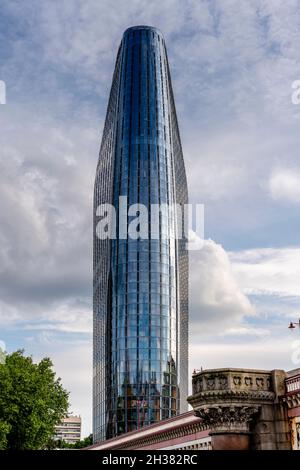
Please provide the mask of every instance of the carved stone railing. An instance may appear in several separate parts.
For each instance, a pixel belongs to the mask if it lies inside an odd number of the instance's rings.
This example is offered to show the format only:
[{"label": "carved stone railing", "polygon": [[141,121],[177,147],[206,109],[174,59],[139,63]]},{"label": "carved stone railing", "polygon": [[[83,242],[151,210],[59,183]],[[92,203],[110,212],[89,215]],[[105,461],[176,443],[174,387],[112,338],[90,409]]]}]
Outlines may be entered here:
[{"label": "carved stone railing", "polygon": [[251,401],[260,400],[270,401],[274,400],[274,393],[272,385],[272,377],[270,372],[240,369],[214,369],[200,372],[193,375],[192,384],[193,395],[188,398],[188,400],[192,406],[203,403],[207,404],[210,401],[214,402],[219,398],[231,402],[236,399],[246,401],[251,398]]},{"label": "carved stone railing", "polygon": [[300,374],[289,378],[288,378],[285,380],[287,393],[294,392],[299,392],[300,394]]},{"label": "carved stone railing", "polygon": [[287,404],[288,408],[292,408],[299,407],[300,405],[300,374],[290,377],[285,380],[286,389],[286,393],[284,397],[282,398],[285,403]]},{"label": "carved stone railing", "polygon": [[241,369],[214,369],[202,371],[193,375],[192,382],[193,395],[188,397],[188,401],[193,408],[196,416],[200,417],[203,421],[210,429],[210,434],[213,439],[213,448],[220,449],[245,449],[249,448],[249,444],[250,424],[258,415],[262,406],[272,404],[275,399],[272,376],[271,372],[265,371]]}]

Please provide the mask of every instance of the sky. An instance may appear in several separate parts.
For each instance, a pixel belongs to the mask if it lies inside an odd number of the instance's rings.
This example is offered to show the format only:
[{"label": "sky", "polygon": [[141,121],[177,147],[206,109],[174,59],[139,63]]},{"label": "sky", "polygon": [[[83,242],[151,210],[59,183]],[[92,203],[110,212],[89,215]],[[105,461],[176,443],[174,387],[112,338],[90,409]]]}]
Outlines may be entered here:
[{"label": "sky", "polygon": [[71,410],[83,417],[83,436],[91,433],[92,341],[92,202],[94,178],[117,49],[126,27],[141,24],[156,26],[163,32],[166,41],[188,179],[190,202],[205,204],[205,240],[201,250],[192,252],[190,263],[190,376],[194,368],[238,367],[268,369],[281,368],[288,370],[300,367],[300,331],[287,329],[289,322],[298,320],[300,309],[300,242],[299,238],[300,180],[300,105],[292,103],[293,82],[300,79],[300,2],[295,0],[186,0],[145,1],[71,0],[2,0],[0,11],[0,79],[6,84],[6,104],[0,104],[0,339],[9,352],[22,348],[37,361],[46,356],[51,357],[64,386],[70,391]]}]

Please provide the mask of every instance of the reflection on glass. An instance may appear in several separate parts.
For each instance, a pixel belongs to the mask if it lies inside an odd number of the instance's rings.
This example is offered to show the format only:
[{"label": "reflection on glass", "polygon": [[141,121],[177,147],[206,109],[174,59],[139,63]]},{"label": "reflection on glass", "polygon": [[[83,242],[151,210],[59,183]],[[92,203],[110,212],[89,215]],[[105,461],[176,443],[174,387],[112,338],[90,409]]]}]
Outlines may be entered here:
[{"label": "reflection on glass", "polygon": [[[94,288],[94,440],[99,441],[175,415],[186,410],[188,355],[188,259],[184,240],[175,240],[175,217],[162,210],[156,226],[151,227],[151,216],[149,220],[149,240],[118,239],[100,241],[94,236]],[[133,27],[125,32],[118,54],[101,146],[96,178],[94,203],[95,209],[100,203],[111,202],[119,215],[119,196],[127,196],[129,204],[141,203],[146,205],[151,214],[150,204],[187,204],[187,185],[165,45],[162,34],[156,28],[144,27]],[[158,239],[151,239],[151,228],[158,233]],[[94,225],[98,222],[95,216]]]}]

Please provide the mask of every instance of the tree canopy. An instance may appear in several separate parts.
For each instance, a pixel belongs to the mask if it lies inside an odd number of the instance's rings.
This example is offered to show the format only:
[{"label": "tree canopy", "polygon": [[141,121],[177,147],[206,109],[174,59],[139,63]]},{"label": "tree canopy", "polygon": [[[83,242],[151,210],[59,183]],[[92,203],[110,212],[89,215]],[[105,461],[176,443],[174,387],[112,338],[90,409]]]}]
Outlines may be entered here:
[{"label": "tree canopy", "polygon": [[43,358],[39,363],[35,364],[31,357],[25,357],[23,351],[18,351],[6,356],[4,364],[0,364],[0,449],[24,450],[28,449],[35,450],[44,448],[54,432],[55,426],[67,415],[68,407],[68,392],[63,388],[60,378],[56,378],[50,358]]},{"label": "tree canopy", "polygon": [[63,440],[51,440],[48,445],[48,449],[55,449],[53,448],[60,449],[79,449],[87,447],[93,444],[93,436],[91,433],[89,436],[73,444],[69,443]]}]

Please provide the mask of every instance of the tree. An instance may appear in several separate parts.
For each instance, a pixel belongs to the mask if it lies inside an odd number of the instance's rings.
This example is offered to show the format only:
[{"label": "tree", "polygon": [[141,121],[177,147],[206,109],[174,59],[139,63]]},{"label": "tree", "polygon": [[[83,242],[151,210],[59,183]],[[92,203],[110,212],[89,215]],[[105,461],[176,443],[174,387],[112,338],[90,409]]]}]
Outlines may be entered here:
[{"label": "tree", "polygon": [[93,435],[91,434],[88,436],[81,440],[74,443],[69,443],[63,440],[56,440],[54,445],[51,441],[47,444],[47,449],[55,448],[60,449],[79,449],[87,447],[93,444]]},{"label": "tree", "polygon": [[30,449],[34,450],[43,448],[53,435],[55,426],[67,415],[68,407],[68,392],[62,387],[60,378],[56,379],[55,373],[52,369],[53,365],[49,358],[42,359],[38,364],[33,363],[32,357],[25,357],[23,351],[18,351],[6,356],[4,364],[0,364],[0,449],[11,449],[15,450]]},{"label": "tree", "polygon": [[83,448],[89,446],[93,444],[93,436],[91,433],[90,435],[82,440],[78,441],[74,444],[74,448],[76,449]]}]

